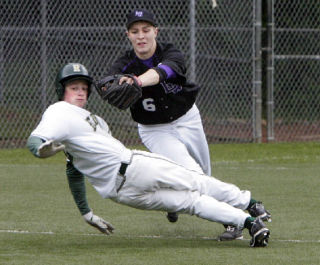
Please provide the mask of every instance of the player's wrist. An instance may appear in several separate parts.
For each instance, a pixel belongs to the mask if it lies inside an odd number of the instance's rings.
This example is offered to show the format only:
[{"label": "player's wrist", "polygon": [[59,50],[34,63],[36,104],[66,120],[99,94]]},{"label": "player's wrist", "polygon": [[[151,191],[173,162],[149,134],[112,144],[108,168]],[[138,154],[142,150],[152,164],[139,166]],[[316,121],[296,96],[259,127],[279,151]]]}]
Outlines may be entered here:
[{"label": "player's wrist", "polygon": [[87,221],[88,222],[89,220],[90,222],[93,216],[93,212],[91,211],[81,216],[86,220],[84,221]]},{"label": "player's wrist", "polygon": [[142,86],[142,81],[141,80],[138,76],[134,76],[135,79],[137,83],[141,88]]}]

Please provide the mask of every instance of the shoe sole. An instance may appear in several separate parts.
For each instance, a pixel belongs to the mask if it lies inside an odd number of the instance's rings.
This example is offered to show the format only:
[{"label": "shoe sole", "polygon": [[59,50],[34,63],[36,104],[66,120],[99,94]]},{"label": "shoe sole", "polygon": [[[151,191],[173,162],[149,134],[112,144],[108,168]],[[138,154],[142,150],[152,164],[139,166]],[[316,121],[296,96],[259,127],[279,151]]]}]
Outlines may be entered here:
[{"label": "shoe sole", "polygon": [[257,232],[255,233],[250,242],[250,246],[253,247],[266,247],[268,244],[269,237],[270,235],[270,231],[266,228],[262,228]]}]

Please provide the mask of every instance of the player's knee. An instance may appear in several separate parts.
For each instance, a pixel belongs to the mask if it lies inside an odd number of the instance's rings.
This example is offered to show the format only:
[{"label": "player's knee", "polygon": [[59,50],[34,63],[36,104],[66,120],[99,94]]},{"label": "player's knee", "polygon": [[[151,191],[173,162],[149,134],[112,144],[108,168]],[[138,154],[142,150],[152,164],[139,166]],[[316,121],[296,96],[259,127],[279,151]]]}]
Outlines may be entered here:
[{"label": "player's knee", "polygon": [[199,214],[202,210],[201,203],[201,196],[199,192],[197,191],[193,191],[195,192],[190,192],[189,197],[189,203],[187,208],[186,206],[186,212],[190,214],[190,215],[194,215],[199,216]]}]

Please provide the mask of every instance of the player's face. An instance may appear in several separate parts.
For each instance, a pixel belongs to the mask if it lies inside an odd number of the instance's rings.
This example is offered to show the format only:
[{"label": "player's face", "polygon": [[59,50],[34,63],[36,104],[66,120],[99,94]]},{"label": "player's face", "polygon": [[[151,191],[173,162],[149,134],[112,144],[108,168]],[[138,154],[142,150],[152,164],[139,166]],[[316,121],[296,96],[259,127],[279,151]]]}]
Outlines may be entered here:
[{"label": "player's face", "polygon": [[129,39],[138,58],[145,60],[145,59],[149,59],[154,53],[156,49],[156,39],[158,32],[158,28],[154,27],[150,23],[142,21],[138,21],[131,26],[127,32],[127,36]]},{"label": "player's face", "polygon": [[64,97],[64,101],[77,106],[83,108],[87,102],[88,90],[88,85],[86,81],[82,80],[76,80],[66,84],[65,89]]}]

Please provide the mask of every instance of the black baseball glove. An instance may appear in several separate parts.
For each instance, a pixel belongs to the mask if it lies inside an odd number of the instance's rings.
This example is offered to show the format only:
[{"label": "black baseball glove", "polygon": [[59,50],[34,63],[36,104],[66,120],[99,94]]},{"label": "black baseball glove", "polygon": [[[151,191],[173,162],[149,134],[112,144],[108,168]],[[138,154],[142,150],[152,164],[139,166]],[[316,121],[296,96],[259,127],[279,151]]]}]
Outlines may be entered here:
[{"label": "black baseball glove", "polygon": [[[122,110],[124,110],[130,107],[140,98],[142,94],[142,90],[136,79],[133,75],[127,74],[121,75],[119,74],[117,75],[108,76],[97,82],[96,82],[95,86],[98,93],[102,99],[108,101],[108,103]],[[124,76],[130,77],[134,82],[131,84],[124,82],[120,85],[119,82],[120,78]]]}]

